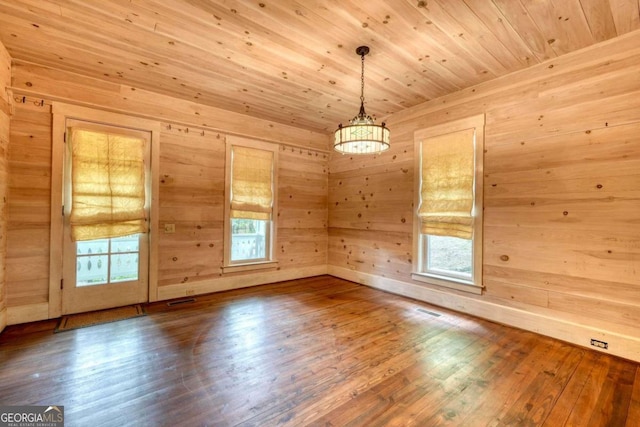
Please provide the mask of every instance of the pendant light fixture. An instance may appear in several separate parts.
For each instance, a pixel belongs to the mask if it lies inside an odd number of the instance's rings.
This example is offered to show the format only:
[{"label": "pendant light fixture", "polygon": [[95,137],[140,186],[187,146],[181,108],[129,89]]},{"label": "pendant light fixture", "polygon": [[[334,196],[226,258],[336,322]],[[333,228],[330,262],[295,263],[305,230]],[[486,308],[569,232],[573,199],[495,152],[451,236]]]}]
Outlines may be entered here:
[{"label": "pendant light fixture", "polygon": [[339,124],[335,134],[334,149],[344,154],[375,154],[388,150],[390,145],[389,140],[390,132],[384,122],[380,125],[376,125],[374,119],[366,114],[364,106],[364,65],[365,57],[369,52],[369,46],[361,46],[356,49],[356,53],[361,57],[362,68],[361,77],[361,104],[359,113],[351,120],[347,126]]}]

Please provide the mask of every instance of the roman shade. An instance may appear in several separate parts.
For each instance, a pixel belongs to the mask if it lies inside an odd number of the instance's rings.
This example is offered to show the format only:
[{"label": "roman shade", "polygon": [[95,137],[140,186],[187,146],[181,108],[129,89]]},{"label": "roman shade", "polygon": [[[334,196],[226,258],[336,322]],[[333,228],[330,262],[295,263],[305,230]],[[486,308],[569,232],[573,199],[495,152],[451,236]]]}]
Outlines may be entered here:
[{"label": "roman shade", "polygon": [[273,187],[272,183],[274,152],[240,146],[233,146],[232,151],[231,200],[230,218],[240,219],[271,220],[273,207]]},{"label": "roman shade", "polygon": [[69,141],[71,145],[72,159],[71,171],[72,205],[70,219],[72,241],[77,241],[116,237],[147,232],[147,226],[145,210],[145,171],[144,160],[145,140],[136,137],[79,128],[69,128]]},{"label": "roman shade", "polygon": [[474,141],[475,129],[467,129],[460,131],[424,139],[421,146],[422,152],[422,159],[421,202],[418,212],[422,234],[455,237],[467,239],[471,239],[473,235],[473,218],[472,214],[474,199]]}]

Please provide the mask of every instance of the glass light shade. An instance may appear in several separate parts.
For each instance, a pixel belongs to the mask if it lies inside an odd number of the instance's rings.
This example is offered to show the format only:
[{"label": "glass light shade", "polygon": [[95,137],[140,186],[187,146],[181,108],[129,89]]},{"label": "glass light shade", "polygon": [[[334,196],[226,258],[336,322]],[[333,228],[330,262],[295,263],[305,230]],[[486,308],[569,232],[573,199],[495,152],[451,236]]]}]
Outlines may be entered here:
[{"label": "glass light shade", "polygon": [[374,154],[389,150],[390,132],[384,123],[381,125],[376,125],[370,117],[364,117],[358,116],[352,120],[348,126],[339,125],[335,133],[334,149],[344,154]]}]

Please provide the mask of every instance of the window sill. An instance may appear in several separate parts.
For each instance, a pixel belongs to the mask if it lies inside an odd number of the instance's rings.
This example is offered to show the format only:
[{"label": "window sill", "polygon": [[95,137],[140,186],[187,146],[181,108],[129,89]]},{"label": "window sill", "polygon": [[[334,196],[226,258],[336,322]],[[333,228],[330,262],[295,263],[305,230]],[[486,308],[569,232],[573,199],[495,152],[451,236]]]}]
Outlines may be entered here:
[{"label": "window sill", "polygon": [[222,267],[222,273],[230,273],[248,271],[256,270],[273,269],[278,267],[278,261],[265,261],[263,262],[250,263],[242,264],[238,264],[230,265]]},{"label": "window sill", "polygon": [[429,285],[448,288],[471,293],[481,295],[483,291],[483,287],[462,280],[458,280],[454,278],[443,278],[440,276],[436,276],[424,273],[412,273],[412,279]]}]

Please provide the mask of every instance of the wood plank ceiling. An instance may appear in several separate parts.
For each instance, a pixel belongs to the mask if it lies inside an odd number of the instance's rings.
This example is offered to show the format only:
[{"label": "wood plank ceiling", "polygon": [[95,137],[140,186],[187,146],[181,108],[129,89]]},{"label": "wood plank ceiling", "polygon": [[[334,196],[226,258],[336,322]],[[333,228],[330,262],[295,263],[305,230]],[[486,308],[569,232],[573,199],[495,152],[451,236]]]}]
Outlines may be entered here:
[{"label": "wood plank ceiling", "polygon": [[345,122],[358,112],[360,84],[360,59],[355,53],[355,47],[367,43],[373,52],[366,58],[365,93],[367,113],[380,117],[640,28],[639,0],[282,0],[0,0],[0,39],[16,61],[36,63],[165,94],[308,129],[332,132],[339,122]]}]

